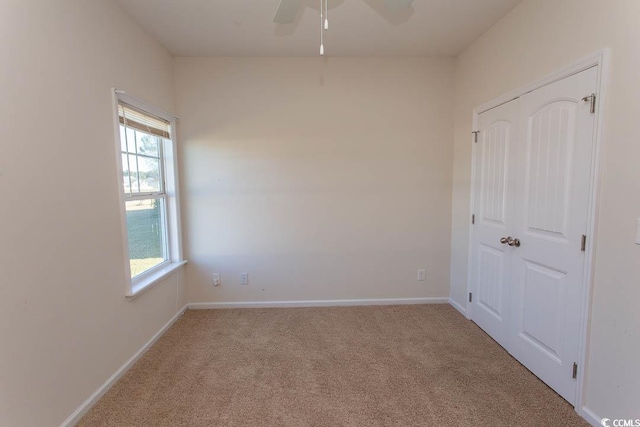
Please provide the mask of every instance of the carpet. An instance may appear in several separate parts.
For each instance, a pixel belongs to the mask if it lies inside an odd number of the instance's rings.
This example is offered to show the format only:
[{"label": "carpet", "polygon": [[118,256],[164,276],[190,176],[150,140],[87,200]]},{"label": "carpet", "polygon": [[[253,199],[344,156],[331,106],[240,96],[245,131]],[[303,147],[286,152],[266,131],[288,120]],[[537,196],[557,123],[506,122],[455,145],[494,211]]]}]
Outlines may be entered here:
[{"label": "carpet", "polygon": [[114,385],[80,422],[80,426],[445,426],[589,426],[574,411],[571,406],[521,365],[479,328],[448,305],[415,305],[407,306],[201,310],[187,311],[143,357]]}]

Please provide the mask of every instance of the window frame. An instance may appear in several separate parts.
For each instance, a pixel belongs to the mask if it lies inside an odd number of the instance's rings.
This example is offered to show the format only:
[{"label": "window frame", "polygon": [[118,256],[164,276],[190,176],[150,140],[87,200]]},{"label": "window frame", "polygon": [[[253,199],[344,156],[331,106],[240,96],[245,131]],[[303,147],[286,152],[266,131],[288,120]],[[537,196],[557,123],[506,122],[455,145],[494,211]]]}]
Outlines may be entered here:
[{"label": "window frame", "polygon": [[[183,259],[181,230],[176,137],[176,117],[143,101],[129,95],[125,92],[113,88],[114,127],[117,169],[117,179],[120,208],[126,282],[125,296],[130,299],[135,297],[147,290],[175,271],[187,262]],[[125,103],[148,114],[169,122],[170,138],[162,138],[161,149],[159,153],[162,191],[158,193],[152,192],[127,196],[123,187],[123,180],[122,143],[118,107],[118,103]],[[166,260],[146,271],[132,278],[131,273],[128,230],[127,223],[126,202],[151,199],[164,200],[165,207],[163,217],[164,226],[163,233],[165,241]]]}]

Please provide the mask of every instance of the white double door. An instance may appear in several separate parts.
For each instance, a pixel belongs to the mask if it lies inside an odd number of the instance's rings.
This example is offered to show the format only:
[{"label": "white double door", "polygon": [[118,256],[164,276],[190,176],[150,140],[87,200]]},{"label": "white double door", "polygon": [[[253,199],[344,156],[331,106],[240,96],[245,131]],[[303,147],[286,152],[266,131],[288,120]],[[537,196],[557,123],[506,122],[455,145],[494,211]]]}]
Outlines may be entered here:
[{"label": "white double door", "polygon": [[478,115],[479,133],[475,151],[474,168],[474,215],[471,275],[471,318],[519,361],[569,402],[575,403],[576,387],[574,363],[578,363],[581,307],[584,290],[583,280],[585,257],[583,247],[586,234],[595,118],[591,110],[591,98],[583,99],[596,91],[597,71],[594,67],[526,94],[517,99]]}]

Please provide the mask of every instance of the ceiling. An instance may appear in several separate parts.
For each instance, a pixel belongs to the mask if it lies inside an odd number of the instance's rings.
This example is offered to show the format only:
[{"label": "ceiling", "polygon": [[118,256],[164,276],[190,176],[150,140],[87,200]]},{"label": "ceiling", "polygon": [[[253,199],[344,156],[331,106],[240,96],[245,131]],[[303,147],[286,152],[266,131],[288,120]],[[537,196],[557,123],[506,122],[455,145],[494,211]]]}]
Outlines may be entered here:
[{"label": "ceiling", "polygon": [[[176,56],[313,56],[318,54],[320,26],[319,8],[320,0],[301,0],[303,5],[294,24],[277,25],[271,22],[280,0],[115,0],[136,19],[143,28]],[[325,34],[325,47],[327,56],[456,56],[516,5],[521,0],[415,0],[409,9],[391,11],[384,6],[383,0],[328,0],[330,29]]]}]

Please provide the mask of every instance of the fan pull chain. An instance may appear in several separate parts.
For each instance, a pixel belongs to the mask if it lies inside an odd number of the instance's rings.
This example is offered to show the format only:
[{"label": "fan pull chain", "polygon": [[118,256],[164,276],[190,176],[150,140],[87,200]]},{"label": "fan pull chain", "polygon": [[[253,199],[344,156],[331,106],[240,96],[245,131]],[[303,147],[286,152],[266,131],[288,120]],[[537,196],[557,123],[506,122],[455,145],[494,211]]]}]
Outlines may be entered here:
[{"label": "fan pull chain", "polygon": [[324,30],[327,31],[329,27],[328,14],[328,0],[324,0],[325,2],[325,15],[324,26]]},{"label": "fan pull chain", "polygon": [[325,0],[320,0],[320,24],[321,22],[320,31],[320,55],[324,57],[324,33],[323,29],[324,19],[323,13],[324,3]]}]

